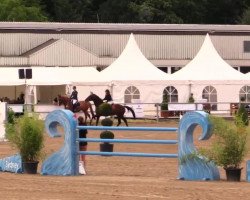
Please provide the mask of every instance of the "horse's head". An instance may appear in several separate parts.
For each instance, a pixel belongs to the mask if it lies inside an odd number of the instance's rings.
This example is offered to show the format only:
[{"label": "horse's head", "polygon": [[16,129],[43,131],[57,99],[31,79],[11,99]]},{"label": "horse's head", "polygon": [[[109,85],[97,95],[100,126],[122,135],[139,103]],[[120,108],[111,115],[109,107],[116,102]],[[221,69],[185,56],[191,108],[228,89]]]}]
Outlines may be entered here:
[{"label": "horse's head", "polygon": [[87,101],[93,101],[94,97],[94,94],[92,93],[84,100]]},{"label": "horse's head", "polygon": [[58,104],[59,106],[64,105],[66,107],[70,101],[70,99],[68,97],[60,95],[59,94],[57,98],[58,100]]},{"label": "horse's head", "polygon": [[93,93],[92,93],[84,100],[87,101],[93,101],[96,106],[101,105],[99,104],[103,103],[103,101],[100,97]]}]

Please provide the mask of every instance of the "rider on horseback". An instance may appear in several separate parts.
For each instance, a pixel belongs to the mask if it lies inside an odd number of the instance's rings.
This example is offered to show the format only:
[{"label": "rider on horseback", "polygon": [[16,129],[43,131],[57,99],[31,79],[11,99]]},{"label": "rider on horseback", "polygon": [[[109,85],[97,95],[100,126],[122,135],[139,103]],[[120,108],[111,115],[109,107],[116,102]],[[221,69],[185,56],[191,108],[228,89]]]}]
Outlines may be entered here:
[{"label": "rider on horseback", "polygon": [[103,100],[107,102],[107,103],[111,101],[113,101],[112,97],[109,90],[107,88],[105,91],[105,96]]},{"label": "rider on horseback", "polygon": [[76,89],[76,86],[73,86],[73,90],[70,97],[73,109],[73,111],[74,113],[77,106],[78,100],[78,93]]}]

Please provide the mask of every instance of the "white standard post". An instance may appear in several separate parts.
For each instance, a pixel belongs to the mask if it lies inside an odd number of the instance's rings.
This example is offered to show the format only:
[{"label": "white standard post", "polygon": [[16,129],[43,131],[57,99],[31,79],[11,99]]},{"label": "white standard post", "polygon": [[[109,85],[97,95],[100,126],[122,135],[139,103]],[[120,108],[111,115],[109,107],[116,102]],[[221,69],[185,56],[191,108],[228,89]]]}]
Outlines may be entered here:
[{"label": "white standard post", "polygon": [[5,102],[0,102],[0,141],[4,141],[5,139],[5,124],[7,112],[7,103]]}]

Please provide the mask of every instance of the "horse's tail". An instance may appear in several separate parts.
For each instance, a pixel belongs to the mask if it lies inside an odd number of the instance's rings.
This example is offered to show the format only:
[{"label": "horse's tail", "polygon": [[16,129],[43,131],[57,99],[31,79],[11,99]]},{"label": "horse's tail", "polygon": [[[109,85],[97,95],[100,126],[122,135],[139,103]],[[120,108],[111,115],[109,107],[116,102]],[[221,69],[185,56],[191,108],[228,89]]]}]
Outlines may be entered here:
[{"label": "horse's tail", "polygon": [[93,110],[92,105],[90,102],[88,102],[89,104],[91,115],[92,115],[92,119],[95,119],[95,115]]},{"label": "horse's tail", "polygon": [[136,116],[134,111],[131,107],[127,106],[124,106],[129,112],[130,110],[133,116],[135,120],[136,118]]}]

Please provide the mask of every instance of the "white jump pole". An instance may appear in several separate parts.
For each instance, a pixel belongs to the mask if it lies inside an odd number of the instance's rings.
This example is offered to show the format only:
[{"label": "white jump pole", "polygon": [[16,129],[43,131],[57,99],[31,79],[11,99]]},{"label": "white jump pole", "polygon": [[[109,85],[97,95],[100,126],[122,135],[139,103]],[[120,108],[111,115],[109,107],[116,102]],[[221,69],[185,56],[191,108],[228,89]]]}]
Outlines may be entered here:
[{"label": "white jump pole", "polygon": [[0,102],[0,141],[4,141],[5,139],[5,123],[7,115],[7,103],[5,102]]}]

